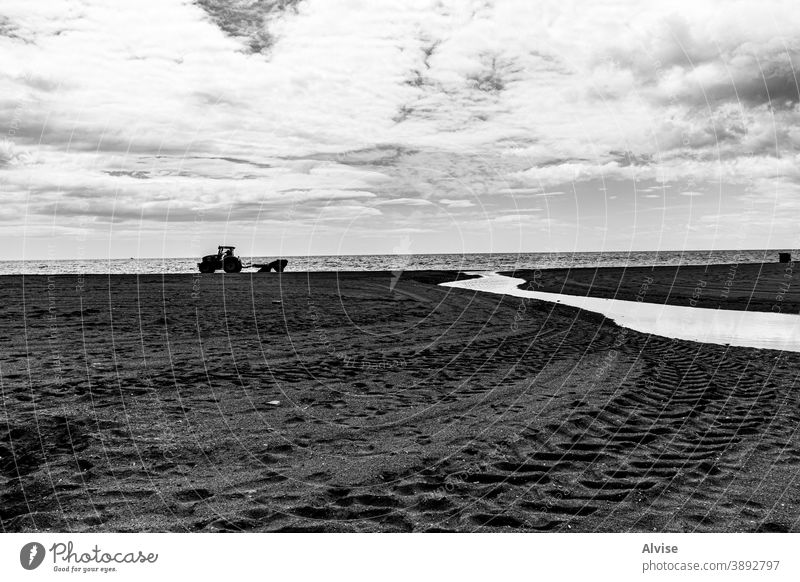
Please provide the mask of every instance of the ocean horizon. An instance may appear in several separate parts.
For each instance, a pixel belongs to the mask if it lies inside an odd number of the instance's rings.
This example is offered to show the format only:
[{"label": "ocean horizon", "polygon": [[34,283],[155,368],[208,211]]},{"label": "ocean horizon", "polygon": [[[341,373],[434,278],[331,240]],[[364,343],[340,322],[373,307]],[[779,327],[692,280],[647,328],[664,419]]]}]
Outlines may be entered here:
[{"label": "ocean horizon", "polygon": [[[745,250],[554,252],[524,253],[403,254],[291,256],[287,255],[280,257],[288,260],[287,272],[382,271],[412,270],[473,270],[506,271],[517,269],[544,269],[561,268],[663,266],[774,262],[778,260],[779,249],[751,249]],[[0,275],[115,274],[185,274],[198,272],[197,265],[200,257],[163,257],[157,258],[101,259],[61,259],[53,260],[31,259],[0,261]],[[269,263],[278,256],[239,256],[245,265]],[[246,268],[244,272],[255,272],[254,268]]]}]

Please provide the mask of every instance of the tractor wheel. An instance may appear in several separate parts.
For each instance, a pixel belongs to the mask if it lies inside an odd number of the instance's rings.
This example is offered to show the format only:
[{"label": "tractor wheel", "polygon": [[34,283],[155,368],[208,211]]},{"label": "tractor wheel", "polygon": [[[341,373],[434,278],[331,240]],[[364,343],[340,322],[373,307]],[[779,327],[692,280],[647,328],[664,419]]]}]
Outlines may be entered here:
[{"label": "tractor wheel", "polygon": [[229,257],[224,260],[223,267],[225,273],[237,273],[242,270],[242,266],[241,262],[238,258],[234,257]]},{"label": "tractor wheel", "polygon": [[199,269],[201,273],[212,273],[216,270],[214,268],[211,264],[203,262],[199,265]]}]

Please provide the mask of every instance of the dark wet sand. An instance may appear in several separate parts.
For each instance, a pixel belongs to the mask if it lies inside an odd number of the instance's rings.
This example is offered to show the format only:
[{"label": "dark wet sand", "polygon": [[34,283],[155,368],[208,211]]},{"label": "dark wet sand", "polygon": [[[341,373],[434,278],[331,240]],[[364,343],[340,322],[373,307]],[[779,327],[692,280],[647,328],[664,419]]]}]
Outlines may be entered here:
[{"label": "dark wet sand", "polygon": [[[287,274],[279,275],[0,277],[0,373],[0,524],[3,531],[713,531],[800,531],[800,400],[795,385],[800,355],[650,338],[573,308],[434,286],[453,273],[406,273],[394,287],[392,273]],[[671,286],[670,301],[684,300],[695,285],[694,272]],[[638,275],[625,282],[628,297],[640,286]],[[559,286],[558,274],[546,273],[548,285]],[[584,279],[566,281],[579,289]]]},{"label": "dark wet sand", "polygon": [[527,279],[531,284],[530,289],[547,292],[600,297],[653,303],[739,310],[800,313],[800,264],[794,263],[747,263],[701,266],[557,269],[536,271],[528,270],[503,273]]}]

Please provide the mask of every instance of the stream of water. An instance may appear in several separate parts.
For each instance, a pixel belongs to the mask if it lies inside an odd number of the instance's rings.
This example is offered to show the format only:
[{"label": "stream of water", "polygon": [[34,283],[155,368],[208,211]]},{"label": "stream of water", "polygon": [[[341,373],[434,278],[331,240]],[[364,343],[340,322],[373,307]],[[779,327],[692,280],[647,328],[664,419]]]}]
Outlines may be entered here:
[{"label": "stream of water", "polygon": [[517,287],[526,280],[487,272],[469,272],[482,276],[476,279],[444,283],[443,286],[468,289],[563,304],[604,315],[621,326],[644,333],[685,340],[735,346],[800,352],[800,315],[699,308],[600,298],[576,296],[525,290]]}]

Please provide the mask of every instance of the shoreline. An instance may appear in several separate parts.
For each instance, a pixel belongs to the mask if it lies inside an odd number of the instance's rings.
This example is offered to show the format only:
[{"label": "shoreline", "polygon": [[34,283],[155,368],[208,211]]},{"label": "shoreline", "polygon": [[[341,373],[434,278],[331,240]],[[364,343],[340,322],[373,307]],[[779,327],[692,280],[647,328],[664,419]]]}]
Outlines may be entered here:
[{"label": "shoreline", "polygon": [[799,491],[789,485],[800,470],[800,398],[794,386],[800,355],[694,343],[647,336],[570,307],[436,286],[449,272],[274,273],[257,277],[173,275],[86,276],[78,291],[71,276],[0,278],[3,407],[0,411],[0,530],[5,531],[415,531],[607,531],[798,531]]},{"label": "shoreline", "polygon": [[234,274],[219,273],[204,275],[200,273],[128,274],[29,274],[0,275],[0,281],[12,281],[16,279],[54,278],[106,279],[119,281],[129,277],[137,280],[153,278],[168,279],[190,277],[199,281],[213,280],[206,277],[251,278],[254,282],[282,276],[287,281],[306,278],[338,278],[349,281],[354,278],[379,279],[388,277],[394,280],[405,279],[423,283],[436,284],[476,277],[465,274],[470,271],[484,271],[522,278],[527,281],[527,289],[552,293],[715,309],[770,311],[778,313],[800,313],[800,268],[796,262],[786,263],[732,263],[705,265],[634,267],[599,267],[524,269],[492,271],[483,269],[442,269],[354,271],[287,271],[280,273],[245,272]]}]

